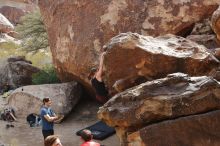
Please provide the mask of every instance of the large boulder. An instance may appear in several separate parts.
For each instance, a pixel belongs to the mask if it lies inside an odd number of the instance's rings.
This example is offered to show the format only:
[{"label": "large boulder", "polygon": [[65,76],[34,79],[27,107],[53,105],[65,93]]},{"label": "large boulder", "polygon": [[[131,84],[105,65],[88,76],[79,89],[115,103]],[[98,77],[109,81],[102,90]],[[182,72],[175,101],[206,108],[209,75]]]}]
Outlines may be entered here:
[{"label": "large boulder", "polygon": [[219,111],[214,111],[203,114],[195,115],[191,116],[183,117],[173,120],[169,120],[164,122],[158,123],[153,124],[142,129],[137,132],[128,135],[128,145],[133,146],[188,146],[219,146],[220,144],[220,133],[219,135],[220,128],[219,124],[220,120],[220,111],[218,110]]},{"label": "large boulder", "polygon": [[167,35],[154,38],[150,36],[144,36],[134,33],[123,33],[111,39],[106,45],[106,54],[104,60],[105,80],[104,80],[109,89],[110,93],[115,94],[116,92],[120,92],[128,88],[141,83],[142,82],[159,78],[164,77],[168,74],[177,72],[181,72],[186,73],[192,76],[207,75],[211,74],[214,70],[218,70],[219,62],[205,47],[196,43],[181,37],[176,36],[172,35]]},{"label": "large boulder", "polygon": [[186,0],[188,1],[178,0],[173,1],[167,0],[158,0],[150,1],[137,0],[133,1],[123,0],[95,0],[91,1],[87,0],[74,1],[64,0],[60,1],[56,0],[39,0],[39,5],[49,36],[49,41],[54,63],[60,77],[62,81],[67,81],[75,79],[82,83],[87,89],[92,89],[87,78],[91,68],[98,65],[98,59],[102,46],[111,38],[121,32],[126,32],[130,31],[139,33],[139,34],[156,36],[169,33],[184,35],[184,30],[191,30],[194,23],[203,19],[212,14],[214,10],[216,10],[220,2],[220,0]]},{"label": "large boulder", "polygon": [[58,84],[54,84],[34,85],[21,87],[15,90],[8,98],[8,104],[9,106],[14,108],[16,113],[16,115],[23,117],[27,116],[28,114],[33,113],[39,114],[40,109],[42,105],[42,99],[46,97],[50,97],[52,101],[52,108],[57,114],[61,114],[65,116],[69,114],[74,107],[78,102],[81,97],[82,93],[82,90],[80,84],[74,81],[73,82]]},{"label": "large boulder", "polygon": [[28,85],[32,84],[32,74],[39,72],[41,70],[38,68],[33,66],[30,61],[27,61],[24,57],[20,56],[16,56],[18,57],[12,57],[5,59],[1,59],[0,62],[0,85],[3,86],[7,84],[8,85],[12,88],[16,88],[21,86]]},{"label": "large boulder", "polygon": [[190,77],[185,74],[181,73],[169,74],[166,78],[159,79],[141,84],[118,94],[113,97],[99,109],[98,114],[99,119],[103,120],[109,125],[115,127],[122,143],[126,143],[127,139],[127,134],[134,132],[150,124],[159,122],[159,121],[171,119],[208,112],[213,110],[220,109],[220,84],[214,79],[210,77],[205,76],[195,77]]},{"label": "large boulder", "polygon": [[5,16],[0,13],[0,33],[6,33],[11,31],[15,28],[14,27],[11,23]]}]

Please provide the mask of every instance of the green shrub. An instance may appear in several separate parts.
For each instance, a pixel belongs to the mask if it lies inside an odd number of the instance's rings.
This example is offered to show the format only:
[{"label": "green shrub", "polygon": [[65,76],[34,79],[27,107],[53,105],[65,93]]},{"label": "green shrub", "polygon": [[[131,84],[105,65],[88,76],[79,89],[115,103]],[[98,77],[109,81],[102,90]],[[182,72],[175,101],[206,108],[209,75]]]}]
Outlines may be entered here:
[{"label": "green shrub", "polygon": [[49,46],[48,40],[48,36],[39,10],[37,10],[35,11],[24,16],[23,16],[21,20],[21,24],[20,24],[16,26],[16,30],[19,34],[21,36],[22,42],[22,49],[26,51],[27,52],[37,52],[40,50],[48,50]]},{"label": "green shrub", "polygon": [[43,84],[49,84],[56,83],[60,83],[60,81],[57,76],[55,70],[55,68],[51,65],[46,65],[40,72],[32,75],[32,83],[36,85]]}]

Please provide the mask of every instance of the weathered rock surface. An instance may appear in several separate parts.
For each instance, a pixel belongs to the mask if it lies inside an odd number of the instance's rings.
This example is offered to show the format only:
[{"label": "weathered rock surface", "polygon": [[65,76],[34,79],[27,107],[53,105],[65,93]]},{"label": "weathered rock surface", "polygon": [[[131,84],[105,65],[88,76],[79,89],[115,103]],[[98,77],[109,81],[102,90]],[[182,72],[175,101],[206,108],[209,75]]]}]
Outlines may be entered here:
[{"label": "weathered rock surface", "polygon": [[68,82],[70,83],[54,84],[34,85],[21,87],[15,90],[8,98],[8,104],[15,109],[16,115],[23,117],[29,115],[27,114],[34,113],[39,114],[40,109],[42,105],[42,99],[46,97],[50,97],[53,103],[52,104],[52,109],[58,114],[62,114],[66,116],[66,115],[70,113],[70,112],[78,102],[81,97],[82,93],[82,90],[80,84],[76,82]]},{"label": "weathered rock surface", "polygon": [[219,65],[219,61],[210,53],[207,50],[204,46],[198,44],[184,38],[172,35],[167,35],[154,38],[150,36],[145,36],[139,35],[135,33],[123,33],[111,39],[109,43],[106,46],[107,52],[104,59],[105,71],[105,82],[108,87],[109,91],[114,94],[114,93],[123,91],[128,88],[138,84],[144,81],[156,79],[163,77],[170,73],[181,72],[186,73],[192,76],[207,75],[212,71],[217,69]]},{"label": "weathered rock surface", "polygon": [[205,35],[210,35],[214,34],[214,33],[211,26],[211,17],[206,19],[205,19],[200,22],[195,23],[195,27],[194,25],[192,32],[189,34],[194,35],[202,35],[207,34]]},{"label": "weathered rock surface", "polygon": [[190,77],[185,74],[179,73],[174,73],[176,74],[171,74],[164,78],[144,83],[120,93],[111,98],[106,104],[99,109],[98,116],[101,120],[103,120],[111,126],[115,127],[118,135],[123,143],[127,141],[126,135],[150,124],[158,121],[176,118],[184,116],[193,115],[207,112],[213,110],[220,109],[220,85],[217,81],[210,77],[203,76],[199,77]]},{"label": "weathered rock surface", "polygon": [[76,0],[72,1],[64,0],[60,1],[48,0],[39,0],[39,6],[44,19],[49,36],[50,47],[52,51],[53,61],[61,79],[61,80],[66,81],[74,79],[79,81],[87,88],[92,89],[87,78],[91,68],[98,65],[98,56],[103,45],[112,37],[122,32],[136,32],[140,34],[157,36],[169,33],[178,34],[182,35],[185,30],[191,29],[193,24],[211,15],[217,8],[220,2],[220,0],[186,0],[188,1],[177,0],[173,1],[167,0],[148,1],[138,0],[133,1],[129,0],[107,0],[103,1],[95,0],[91,1],[85,0]]},{"label": "weathered rock surface", "polygon": [[215,48],[214,51],[214,56],[218,59],[220,60],[220,48]]},{"label": "weathered rock surface", "polygon": [[0,13],[0,32],[2,33],[6,33],[11,31],[15,28],[14,27],[11,23],[5,16]]},{"label": "weathered rock surface", "polygon": [[0,36],[0,43],[8,42],[12,42],[16,44],[21,44],[21,41],[15,38],[20,36],[16,36],[17,33],[13,31],[11,31],[6,34],[7,33],[1,33]]},{"label": "weathered rock surface", "polygon": [[203,45],[208,49],[214,49],[220,47],[220,46],[217,41],[216,39],[216,35],[212,34],[207,35],[205,34],[201,35],[190,35],[186,37],[186,38],[199,44]]},{"label": "weathered rock surface", "polygon": [[7,6],[5,5],[10,6],[16,7],[19,8],[17,7],[21,8],[21,7],[25,8],[27,4],[30,5],[28,4],[33,5],[37,5],[38,4],[38,0],[1,0],[0,3],[0,7],[3,6]]},{"label": "weathered rock surface", "polygon": [[33,3],[37,3],[38,0],[9,0],[12,1],[24,3],[30,3],[28,4]]},{"label": "weathered rock surface", "polygon": [[6,6],[2,6],[4,7],[0,7],[0,13],[4,15],[9,21],[15,25],[19,23],[20,22],[20,18],[25,15],[25,11],[22,9],[21,9],[14,7]]},{"label": "weathered rock surface", "polygon": [[220,42],[220,6],[213,14],[211,20],[211,24],[213,31],[216,33],[217,37],[217,38]]},{"label": "weathered rock surface", "polygon": [[[0,9],[2,9],[5,11],[2,11],[9,20],[13,22],[11,23],[17,24],[15,23],[14,22],[14,21],[17,22],[17,15],[18,17],[21,13],[22,14],[21,10],[26,13],[31,12],[37,9],[38,9],[38,0],[0,0]],[[18,14],[15,13],[17,12]]]},{"label": "weathered rock surface", "polygon": [[220,45],[219,46],[217,39],[216,41],[216,36],[212,29],[211,24],[211,20],[209,19],[204,19],[203,21],[199,22],[196,23],[190,35],[189,34],[186,38],[203,45],[207,48],[209,49],[213,49],[219,47]]},{"label": "weathered rock surface", "polygon": [[40,70],[39,68],[32,66],[31,62],[24,59],[26,58],[19,56],[17,57],[13,57],[6,59],[1,59],[0,64],[0,86],[8,84],[10,87],[15,88],[26,85],[28,85],[32,84],[32,74],[35,73],[39,72]]},{"label": "weathered rock surface", "polygon": [[217,72],[214,72],[212,76],[217,80],[220,81],[220,71],[215,71]]},{"label": "weathered rock surface", "polygon": [[219,124],[220,120],[220,111],[218,110],[219,111],[209,112],[205,114],[201,114],[197,115],[184,117],[173,120],[169,120],[164,122],[154,124],[146,127],[142,129],[137,132],[128,135],[128,145],[131,146],[219,146],[220,144],[220,133],[219,135],[220,128]]},{"label": "weathered rock surface", "polygon": [[18,32],[14,31],[11,31],[7,33],[7,35],[12,37],[13,39],[14,37],[14,41],[15,40],[19,39],[19,35]]}]

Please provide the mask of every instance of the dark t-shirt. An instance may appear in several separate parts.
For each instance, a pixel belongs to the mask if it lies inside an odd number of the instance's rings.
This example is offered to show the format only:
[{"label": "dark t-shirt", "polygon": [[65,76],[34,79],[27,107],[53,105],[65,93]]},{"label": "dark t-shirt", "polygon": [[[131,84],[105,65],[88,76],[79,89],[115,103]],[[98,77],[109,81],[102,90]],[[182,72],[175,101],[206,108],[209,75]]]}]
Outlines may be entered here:
[{"label": "dark t-shirt", "polygon": [[95,90],[97,95],[107,97],[108,96],[108,92],[106,88],[105,89],[105,85],[104,82],[101,82],[99,81],[95,78],[94,77],[91,81],[92,85],[93,86]]}]

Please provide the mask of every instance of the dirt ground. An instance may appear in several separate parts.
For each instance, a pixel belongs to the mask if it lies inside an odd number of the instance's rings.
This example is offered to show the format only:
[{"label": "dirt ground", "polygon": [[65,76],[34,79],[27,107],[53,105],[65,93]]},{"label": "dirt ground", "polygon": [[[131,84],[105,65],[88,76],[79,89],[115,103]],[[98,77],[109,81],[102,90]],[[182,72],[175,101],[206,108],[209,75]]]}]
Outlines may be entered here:
[{"label": "dirt ground", "polygon": [[[80,137],[76,136],[76,132],[81,129],[97,122],[98,121],[97,116],[96,114],[100,105],[94,101],[82,99],[79,103],[74,109],[71,113],[63,122],[59,124],[55,124],[55,134],[60,136],[61,141],[63,145],[64,146],[80,146],[81,142]],[[43,137],[41,131],[41,127],[33,127],[33,128],[28,125],[25,118],[18,118],[17,122],[8,123],[4,121],[0,120],[0,146],[43,146]],[[119,140],[115,133],[114,135],[102,141],[100,141],[94,140],[106,146],[119,146]],[[14,126],[15,127],[6,128],[6,124],[13,124]],[[4,103],[3,99],[1,97],[0,102],[0,107],[2,107]]]}]

